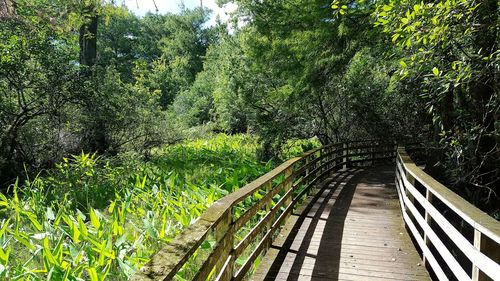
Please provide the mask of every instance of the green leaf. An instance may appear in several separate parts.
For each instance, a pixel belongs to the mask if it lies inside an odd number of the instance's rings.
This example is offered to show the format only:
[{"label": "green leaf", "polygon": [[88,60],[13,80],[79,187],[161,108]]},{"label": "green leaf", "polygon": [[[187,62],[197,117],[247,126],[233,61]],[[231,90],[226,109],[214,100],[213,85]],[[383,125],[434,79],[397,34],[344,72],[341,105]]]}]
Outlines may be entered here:
[{"label": "green leaf", "polygon": [[123,234],[123,228],[120,226],[119,225],[117,220],[114,220],[112,224],[113,235],[119,235]]},{"label": "green leaf", "polygon": [[99,281],[99,280],[96,269],[93,267],[91,267],[87,269],[91,281]]},{"label": "green leaf", "polygon": [[379,18],[378,21],[380,23],[383,25],[386,25],[389,21],[383,18]]},{"label": "green leaf", "polygon": [[3,262],[3,264],[8,264],[9,256],[11,251],[10,247],[7,247],[7,249],[5,252],[0,246],[0,258]]},{"label": "green leaf", "polygon": [[43,256],[47,259],[51,266],[52,265],[58,265],[57,259],[54,256],[51,251],[51,249],[49,243],[49,239],[47,236],[43,241]]},{"label": "green leaf", "polygon": [[4,206],[8,207],[9,206],[9,202],[7,198],[5,197],[7,196],[2,195],[4,194],[0,192],[0,206]]},{"label": "green leaf", "polygon": [[[77,217],[78,222],[78,226],[80,229],[80,231],[84,238],[87,238],[88,236],[88,230],[85,224],[80,216]],[[75,226],[76,228],[76,225]]]},{"label": "green leaf", "polygon": [[39,223],[35,214],[28,211],[23,211],[22,214],[23,214],[31,221],[33,226],[39,231],[42,231],[43,229],[42,224],[41,226],[40,221]]},{"label": "green leaf", "polygon": [[101,224],[100,223],[98,216],[97,217],[96,213],[93,208],[90,208],[90,215],[91,225],[97,229],[99,229]]},{"label": "green leaf", "polygon": [[10,219],[8,219],[5,221],[4,222],[1,228],[0,229],[0,238],[2,238],[4,233],[5,233],[6,230],[9,225]]},{"label": "green leaf", "polygon": [[205,240],[201,245],[201,249],[211,249],[212,246],[211,245],[209,241],[207,240]]},{"label": "green leaf", "polygon": [[81,233],[78,227],[74,222],[71,226],[71,229],[72,239],[74,243],[79,243],[81,241],[80,238]]},{"label": "green leaf", "polygon": [[118,261],[118,263],[122,272],[124,272],[127,276],[131,276],[136,271],[126,262],[128,261],[122,261],[121,259],[117,259]]},{"label": "green leaf", "polygon": [[10,232],[12,236],[14,236],[15,239],[26,247],[30,250],[33,251],[36,249],[34,245],[33,244],[29,242],[28,237],[27,239],[26,234],[22,233],[16,233],[15,231],[11,231],[13,232]]},{"label": "green leaf", "polygon": [[116,201],[112,201],[109,206],[108,209],[108,211],[110,214],[114,212],[113,211],[115,207]]},{"label": "green leaf", "polygon": [[432,71],[435,76],[439,76],[439,72],[440,73],[438,68],[434,67],[432,70]]},{"label": "green leaf", "polygon": [[404,68],[407,68],[407,64],[402,60],[399,61],[400,65]]}]

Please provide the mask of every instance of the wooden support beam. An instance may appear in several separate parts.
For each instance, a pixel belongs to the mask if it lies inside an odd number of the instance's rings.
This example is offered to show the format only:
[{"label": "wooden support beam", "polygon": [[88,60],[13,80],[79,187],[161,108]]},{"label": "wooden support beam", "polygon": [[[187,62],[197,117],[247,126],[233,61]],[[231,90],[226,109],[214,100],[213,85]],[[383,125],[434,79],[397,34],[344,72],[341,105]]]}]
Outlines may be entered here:
[{"label": "wooden support beam", "polygon": [[[476,229],[474,232],[474,247],[479,251],[488,257],[492,260],[498,265],[500,262],[500,245]],[[480,270],[478,263],[473,263],[472,278],[473,281],[489,281],[494,279],[487,276],[484,272]],[[499,274],[496,276],[500,278],[500,272],[496,272]]]},{"label": "wooden support beam", "polygon": [[[429,213],[427,208],[425,208],[425,215],[424,217],[427,224],[428,224],[430,228],[432,223],[432,218]],[[426,191],[426,201],[430,204],[432,204],[433,195],[432,194],[427,188]],[[431,244],[428,236],[427,233],[424,233],[424,242],[427,246],[427,247]],[[424,253],[423,258],[423,262],[425,266],[428,266],[428,263],[426,255]]]}]

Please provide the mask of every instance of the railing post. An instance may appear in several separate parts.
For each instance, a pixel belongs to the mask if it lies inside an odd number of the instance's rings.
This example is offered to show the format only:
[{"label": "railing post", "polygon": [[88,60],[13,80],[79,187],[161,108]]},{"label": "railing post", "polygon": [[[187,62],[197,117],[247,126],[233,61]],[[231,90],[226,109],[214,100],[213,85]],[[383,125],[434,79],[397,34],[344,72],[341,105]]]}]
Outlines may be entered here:
[{"label": "railing post", "polygon": [[328,169],[330,169],[332,166],[334,164],[329,161],[331,160],[336,156],[332,154],[333,152],[333,148],[334,150],[333,146],[330,146],[326,151],[326,152],[328,155],[326,158],[326,162],[328,162],[328,166],[327,164],[326,167]]},{"label": "railing post", "polygon": [[[425,211],[425,220],[428,225],[431,226],[432,221],[432,217],[429,214],[427,210],[429,209],[424,207],[426,206],[423,206]],[[426,189],[426,201],[430,204],[432,204],[433,196],[432,192],[427,188]],[[424,240],[425,244],[429,247],[430,241],[426,232],[424,230]],[[423,258],[423,264],[426,265],[428,264],[427,258],[425,254],[422,254]]]},{"label": "railing post", "polygon": [[[272,183],[271,181],[265,184],[266,195],[272,192]],[[266,214],[269,213],[272,207],[272,205],[273,199],[271,198],[267,204],[266,202],[265,211],[266,209]],[[266,232],[270,230],[272,226],[272,220],[269,220],[268,224],[266,226]]]},{"label": "railing post", "polygon": [[[313,153],[307,156],[308,158],[309,163],[310,161],[314,161],[316,157],[317,156]],[[309,172],[315,170],[316,166],[317,166],[317,162],[314,162],[309,168]]]},{"label": "railing post", "polygon": [[[408,189],[404,181],[404,179],[402,179],[403,182],[404,192],[406,196],[411,203],[414,203],[414,197],[410,191]],[[415,178],[406,170],[404,170],[405,175],[404,176],[410,185],[411,184],[414,188],[415,186]],[[407,212],[409,216],[413,216],[411,212]],[[405,205],[405,210],[407,209]],[[425,232],[424,230],[424,234],[425,236]]]},{"label": "railing post", "polygon": [[[398,191],[400,196],[400,200],[401,208],[402,212],[406,212],[406,205],[403,199],[403,192],[405,192],[406,194],[405,183],[403,177],[405,177],[405,172],[401,173],[401,171],[399,168],[400,165],[402,167],[404,172],[403,164],[400,160],[398,151],[399,149],[400,148],[396,148],[396,183],[399,188]],[[403,222],[406,226],[406,223],[403,219]],[[398,175],[399,177],[399,182],[398,179]]]},{"label": "railing post", "polygon": [[217,242],[220,243],[223,248],[222,253],[215,266],[216,271],[225,270],[219,273],[220,275],[220,281],[228,281],[232,280],[233,276],[235,258],[232,254],[234,246],[234,231],[232,217],[232,211],[225,213],[215,230],[215,237]]},{"label": "railing post", "polygon": [[310,167],[308,166],[310,162],[310,158],[311,157],[307,156],[305,158],[306,163],[304,164],[307,166],[304,177],[309,175],[310,171]]},{"label": "railing post", "polygon": [[[415,180],[413,176],[407,171],[405,176],[408,182],[414,187],[415,187]],[[406,186],[405,186],[404,190],[406,194],[406,195],[411,202],[414,203],[414,198],[412,194],[408,190]]]},{"label": "railing post", "polygon": [[[290,177],[293,173],[293,166],[287,168],[284,173],[285,177],[285,182],[284,187],[285,193],[289,191],[293,186],[293,181],[294,179]],[[286,199],[284,204],[286,209],[292,202],[293,200],[293,194]],[[292,212],[291,212],[287,214],[286,219],[288,219]]]},{"label": "railing post", "polygon": [[395,160],[396,165],[397,164],[398,154],[398,145],[396,141],[391,141],[392,146],[391,146],[394,152],[390,154],[394,157]]},{"label": "railing post", "polygon": [[[333,160],[336,156],[337,158],[336,151],[335,152],[336,148],[336,147],[332,145],[329,149],[328,154],[329,152],[328,161],[329,161]],[[336,161],[334,161],[329,163],[328,168],[332,168],[335,164],[336,166]]]},{"label": "railing post", "polygon": [[348,159],[348,144],[349,143],[345,142],[343,144],[343,158],[342,162],[344,163],[343,168],[343,169],[347,169]]},{"label": "railing post", "polygon": [[329,168],[329,164],[324,164],[327,163],[328,163],[330,155],[329,157],[328,153],[329,155],[329,149],[331,148],[322,148],[322,156],[324,155],[328,155],[324,157],[322,161],[323,165],[322,163],[324,169],[327,170]]},{"label": "railing post", "polygon": [[[500,261],[500,252],[499,245],[497,244],[488,237],[480,232],[479,230],[475,229],[474,232],[474,247],[482,253],[492,259],[494,262],[499,263]],[[482,281],[491,280],[487,275],[480,271],[476,264],[473,264],[472,273],[472,281]]]},{"label": "railing post", "polygon": [[331,157],[330,152],[331,147],[330,147],[323,149],[323,151],[322,152],[324,156],[323,163],[325,164],[323,164],[326,170],[328,169],[330,164],[328,163],[330,158]]},{"label": "railing post", "polygon": [[372,144],[370,148],[371,152],[371,160],[372,166],[375,166],[375,146],[378,145],[378,142],[375,142],[375,144]]},{"label": "railing post", "polygon": [[[324,162],[325,164],[327,160],[326,158],[322,158],[319,162],[320,168],[321,166],[320,173],[320,174],[323,173],[324,169],[325,169],[324,164]],[[319,156],[320,158],[326,153],[323,150],[325,149],[323,148],[322,147],[319,151]]]}]

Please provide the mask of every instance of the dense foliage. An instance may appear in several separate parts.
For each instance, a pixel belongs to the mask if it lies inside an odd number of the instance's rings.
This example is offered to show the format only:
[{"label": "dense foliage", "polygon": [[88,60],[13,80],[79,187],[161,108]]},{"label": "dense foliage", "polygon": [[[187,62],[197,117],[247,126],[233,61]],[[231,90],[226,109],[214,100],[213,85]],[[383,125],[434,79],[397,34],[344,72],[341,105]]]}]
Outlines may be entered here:
[{"label": "dense foliage", "polygon": [[96,156],[84,153],[67,158],[54,169],[45,175],[29,180],[23,185],[13,184],[13,197],[0,196],[0,202],[2,219],[0,232],[0,278],[11,280],[38,280],[46,278],[52,280],[123,280],[132,274],[184,227],[188,225],[216,200],[270,170],[271,166],[255,159],[256,139],[243,135],[230,136],[220,135],[210,139],[202,139],[155,150],[149,162],[133,160],[124,161],[128,166],[117,166]]},{"label": "dense foliage", "polygon": [[[202,59],[209,43],[217,37],[215,29],[203,28],[209,12],[200,10],[185,11],[180,15],[148,15],[143,18],[136,17],[124,8],[96,1],[48,1],[16,1],[15,14],[0,21],[0,90],[2,94],[0,98],[0,169],[2,182],[13,179],[25,164],[32,170],[49,167],[66,155],[84,150],[113,155],[121,151],[133,150],[145,153],[152,147],[182,139],[182,135],[172,123],[166,110],[177,94],[189,88],[195,76],[202,68]],[[93,35],[87,27],[90,18],[97,17],[97,32]],[[89,46],[92,40],[98,41],[98,49],[93,53]],[[76,33],[81,25],[85,32]]]},{"label": "dense foliage", "polygon": [[499,99],[499,64],[500,52],[498,45],[500,26],[498,1],[492,0],[471,1],[459,0],[448,1],[424,2],[415,1],[389,1],[385,4],[378,5],[373,13],[377,19],[376,25],[382,26],[384,32],[391,36],[391,40],[401,52],[400,57],[402,84],[415,85],[425,105],[434,127],[433,138],[441,152],[439,158],[435,160],[447,174],[453,185],[460,188],[462,194],[471,199],[478,205],[499,209],[498,190],[500,175],[500,142]]}]

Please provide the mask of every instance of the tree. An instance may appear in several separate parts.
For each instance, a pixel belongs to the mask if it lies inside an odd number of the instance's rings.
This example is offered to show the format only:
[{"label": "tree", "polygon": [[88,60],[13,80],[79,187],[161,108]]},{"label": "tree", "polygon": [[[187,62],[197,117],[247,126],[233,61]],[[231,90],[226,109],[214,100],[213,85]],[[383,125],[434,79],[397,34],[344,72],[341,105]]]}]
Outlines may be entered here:
[{"label": "tree", "polygon": [[[369,16],[374,7],[373,2],[361,1],[352,7],[347,15],[344,8],[341,13],[332,11],[331,1],[309,0],[305,1],[239,1],[239,19],[248,23],[240,31],[243,38],[241,46],[245,60],[241,71],[246,74],[240,87],[240,93],[247,106],[250,128],[263,137],[268,154],[272,156],[286,139],[293,138],[305,138],[316,136],[324,143],[355,139],[383,137],[402,138],[409,135],[410,129],[418,128],[419,118],[408,120],[405,116],[415,113],[397,109],[396,105],[408,103],[413,97],[391,90],[397,87],[392,75],[399,64],[394,57],[395,47],[388,48],[381,30],[374,30]],[[396,122],[403,119],[411,122],[406,126],[394,126]]]},{"label": "tree", "polygon": [[[76,68],[70,64],[72,52],[69,44],[71,39],[58,32],[52,24],[49,18],[43,17],[32,18],[29,14],[33,11],[23,7],[24,14],[16,15],[16,17],[0,21],[0,128],[0,168],[1,180],[11,179],[24,161],[33,163],[29,151],[35,151],[36,159],[40,162],[48,158],[43,157],[39,147],[28,147],[34,139],[30,138],[37,132],[37,128],[32,126],[43,118],[47,123],[56,122],[55,118],[60,115],[61,109],[71,98],[72,86],[69,81],[76,80]],[[53,135],[45,135],[44,141],[50,140]],[[47,150],[44,155],[51,154],[55,150]]]},{"label": "tree", "polygon": [[162,105],[166,107],[172,103],[176,95],[183,91],[187,90],[203,67],[203,58],[209,45],[214,39],[214,34],[210,28],[205,28],[204,25],[208,19],[209,12],[201,9],[196,9],[192,10],[184,10],[178,15],[170,15],[166,17],[163,26],[168,34],[160,40],[159,47],[161,51],[161,58],[156,62],[154,70],[156,77],[153,76],[153,87],[159,88],[162,93]]},{"label": "tree", "polygon": [[100,18],[99,23],[100,28],[97,37],[99,44],[99,59],[98,64],[102,67],[113,65],[118,71],[122,79],[127,82],[134,82],[134,75],[133,71],[136,65],[138,59],[146,61],[150,63],[156,58],[151,55],[146,55],[143,50],[150,48],[147,44],[156,44],[141,39],[145,36],[155,36],[151,31],[143,29],[147,17],[140,19],[122,7],[108,7],[106,16]]},{"label": "tree", "polygon": [[246,79],[244,71],[245,65],[244,55],[241,49],[240,40],[239,36],[231,36],[224,34],[223,27],[221,31],[220,39],[217,43],[210,46],[205,57],[203,71],[197,74],[196,79],[188,90],[180,93],[176,98],[173,105],[174,111],[179,118],[185,121],[191,126],[200,125],[208,122],[212,122],[217,130],[224,131],[230,133],[242,133],[247,131],[247,112],[241,94],[241,87],[245,82]]},{"label": "tree", "polygon": [[401,68],[402,83],[410,83],[417,86],[414,94],[419,94],[424,98],[434,126],[434,139],[442,152],[441,157],[435,159],[441,166],[458,191],[475,203],[483,207],[495,205],[498,198],[494,187],[498,186],[500,159],[498,122],[499,101],[498,60],[500,52],[498,48],[499,12],[498,1],[485,0],[477,1],[454,0],[450,1],[423,2],[417,1],[387,1],[380,4],[374,12],[377,23],[390,35],[393,42],[402,49]]},{"label": "tree", "polygon": [[[160,105],[160,90],[150,87],[151,77],[148,71],[157,59],[155,51],[161,56],[161,48],[145,45],[154,41],[128,35],[132,32],[140,33],[141,21],[124,9],[98,1],[17,1],[16,16],[0,20],[0,174],[2,183],[22,174],[25,166],[31,172],[52,166],[69,154],[84,151],[96,151],[102,154],[114,154],[124,150],[135,150],[145,153],[152,147],[176,138],[177,130],[173,129]],[[128,24],[131,30],[126,31],[122,23]],[[100,22],[95,25],[95,17]]]}]

